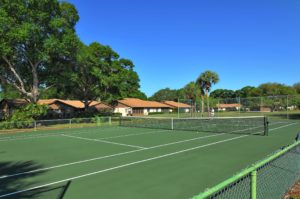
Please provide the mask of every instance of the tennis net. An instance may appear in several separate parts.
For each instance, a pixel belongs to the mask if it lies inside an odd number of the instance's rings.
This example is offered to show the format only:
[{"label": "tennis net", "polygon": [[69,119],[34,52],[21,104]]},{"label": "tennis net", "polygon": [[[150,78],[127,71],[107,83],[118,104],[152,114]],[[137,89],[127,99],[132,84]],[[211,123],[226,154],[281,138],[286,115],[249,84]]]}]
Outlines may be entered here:
[{"label": "tennis net", "polygon": [[177,130],[210,132],[219,133],[247,134],[267,135],[268,131],[268,121],[266,117],[262,116],[251,116],[249,117],[222,117],[200,118],[175,118],[153,117],[120,117],[120,126],[145,128],[164,129]]}]

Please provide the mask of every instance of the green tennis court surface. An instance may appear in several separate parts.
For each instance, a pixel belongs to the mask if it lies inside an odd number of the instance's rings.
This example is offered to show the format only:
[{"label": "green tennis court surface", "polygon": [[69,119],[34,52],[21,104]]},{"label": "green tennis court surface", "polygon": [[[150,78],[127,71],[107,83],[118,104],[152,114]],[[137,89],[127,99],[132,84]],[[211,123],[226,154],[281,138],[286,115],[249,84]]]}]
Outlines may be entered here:
[{"label": "green tennis court surface", "polygon": [[209,132],[175,130],[110,126],[92,127],[88,128],[41,131],[12,134],[0,134],[0,198],[57,198],[67,183],[71,179],[71,183],[64,197],[68,199],[85,198],[126,198],[130,199],[139,198],[161,198],[165,199],[184,198],[190,198],[226,179],[246,167],[264,158],[281,147],[293,143],[295,135],[300,129],[300,121],[271,121],[269,125],[269,136],[241,134],[213,133]]}]

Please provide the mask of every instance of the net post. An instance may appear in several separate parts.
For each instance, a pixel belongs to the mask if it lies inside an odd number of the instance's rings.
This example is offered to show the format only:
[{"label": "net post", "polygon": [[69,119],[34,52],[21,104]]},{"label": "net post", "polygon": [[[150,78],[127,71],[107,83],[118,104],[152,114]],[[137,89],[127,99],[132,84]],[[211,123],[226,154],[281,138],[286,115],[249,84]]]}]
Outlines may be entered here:
[{"label": "net post", "polygon": [[257,189],[256,191],[257,181],[257,173],[256,169],[252,171],[251,174],[251,199],[256,199],[257,197],[256,198],[257,192],[256,194]]},{"label": "net post", "polygon": [[72,123],[72,119],[69,119],[69,128],[71,128]]},{"label": "net post", "polygon": [[268,117],[264,116],[264,135],[267,136],[268,136],[269,126],[269,124]]},{"label": "net post", "polygon": [[72,180],[68,181],[66,185],[64,186],[62,190],[59,194],[57,198],[58,199],[63,199],[65,194],[67,191],[72,181],[70,181]]},{"label": "net post", "polygon": [[37,124],[35,120],[34,123],[34,131],[37,131]]},{"label": "net post", "polygon": [[109,116],[109,125],[113,124],[111,122],[111,116]]},{"label": "net post", "polygon": [[171,121],[171,130],[174,130],[174,118],[172,116]]}]

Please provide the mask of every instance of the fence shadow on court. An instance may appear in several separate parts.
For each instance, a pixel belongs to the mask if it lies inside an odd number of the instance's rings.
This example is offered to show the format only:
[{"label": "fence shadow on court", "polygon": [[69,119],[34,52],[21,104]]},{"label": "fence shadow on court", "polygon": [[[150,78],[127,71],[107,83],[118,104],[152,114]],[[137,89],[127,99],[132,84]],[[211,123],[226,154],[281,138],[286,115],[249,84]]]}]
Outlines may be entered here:
[{"label": "fence shadow on court", "polygon": [[[41,199],[45,198],[62,199],[65,192],[70,184],[69,182],[56,185],[39,187],[39,188],[26,191],[22,191],[32,188],[40,184],[42,184],[37,181],[33,181],[32,178],[36,177],[45,173],[47,171],[28,172],[31,171],[38,170],[43,168],[43,165],[37,163],[33,161],[20,161],[16,162],[0,162],[0,198],[10,199],[14,198],[23,199],[31,198],[32,199],[36,198]],[[18,173],[22,175],[13,175]]]},{"label": "fence shadow on court", "polygon": [[296,120],[300,120],[300,113],[298,114],[294,114],[296,113],[292,114],[288,114],[290,115],[284,114],[277,114],[271,115],[271,117],[281,119],[289,119]]}]

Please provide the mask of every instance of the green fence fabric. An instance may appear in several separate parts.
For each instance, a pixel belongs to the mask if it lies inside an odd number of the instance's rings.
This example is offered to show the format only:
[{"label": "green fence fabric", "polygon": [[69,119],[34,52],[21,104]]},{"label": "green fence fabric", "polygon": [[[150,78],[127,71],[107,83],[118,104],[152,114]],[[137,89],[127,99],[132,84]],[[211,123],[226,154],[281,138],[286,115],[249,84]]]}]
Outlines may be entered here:
[{"label": "green fence fabric", "polygon": [[[229,179],[197,196],[194,197],[194,199],[260,199],[281,199],[288,190],[292,186],[300,179],[300,143],[299,141],[285,148],[280,150],[273,155],[249,168],[236,175]],[[255,173],[257,175],[250,176]]]}]

